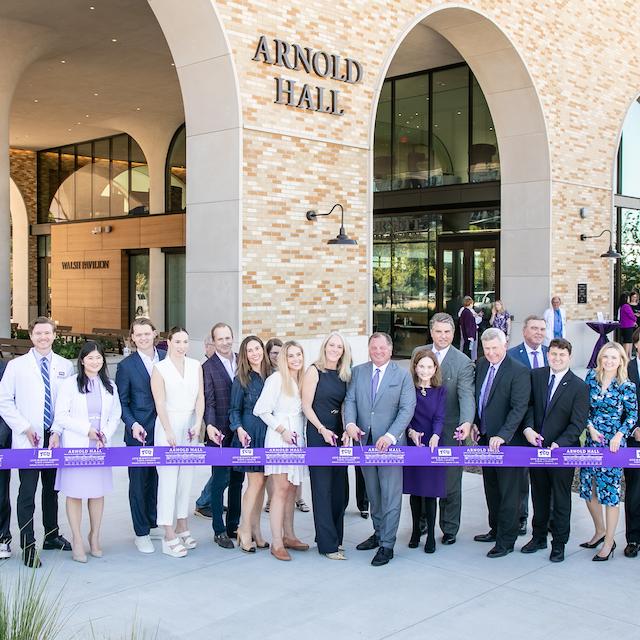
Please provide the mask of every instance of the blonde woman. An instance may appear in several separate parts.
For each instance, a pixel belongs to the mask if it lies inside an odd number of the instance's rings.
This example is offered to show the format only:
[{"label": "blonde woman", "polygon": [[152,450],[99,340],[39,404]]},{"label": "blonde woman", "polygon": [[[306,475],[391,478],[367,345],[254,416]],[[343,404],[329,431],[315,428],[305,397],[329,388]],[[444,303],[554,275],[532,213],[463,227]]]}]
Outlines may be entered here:
[{"label": "blonde woman", "polygon": [[[278,356],[278,370],[268,377],[253,410],[254,415],[262,419],[267,426],[265,441],[265,448],[287,448],[304,446],[303,418],[300,391],[304,369],[304,354],[302,348],[297,342],[287,341],[283,346]],[[270,477],[270,522],[272,534],[271,552],[277,559],[286,561],[292,559],[286,549],[307,551],[309,547],[295,536],[293,525],[295,505],[296,488],[303,481],[304,467],[297,465],[265,465],[264,474]]]},{"label": "blonde woman", "polygon": [[[308,447],[336,446],[341,441],[344,429],[342,417],[342,406],[351,376],[352,357],[349,345],[340,333],[332,332],[323,341],[318,359],[306,372],[302,389],[302,407],[307,420],[306,431]],[[347,482],[347,466],[326,467],[312,466],[310,470],[313,511],[318,551],[329,559],[338,560],[346,559],[341,549],[343,538],[344,514],[346,508]]]},{"label": "blonde woman", "polygon": [[[598,355],[596,369],[589,371],[586,378],[590,396],[590,405],[586,443],[587,447],[608,447],[613,454],[626,445],[626,439],[635,428],[638,416],[638,410],[635,386],[627,377],[628,358],[622,346],[614,342],[610,342],[603,346]],[[599,468],[589,467],[580,469],[580,496],[585,499],[596,530],[590,542],[581,543],[581,547],[592,549],[604,543],[600,551],[593,557],[593,561],[605,561],[612,557],[615,547],[614,537],[618,521],[622,473],[622,468]],[[605,506],[605,517],[603,517],[601,504]]]},{"label": "blonde woman", "polygon": [[[165,358],[154,365],[151,378],[151,388],[156,408],[155,445],[174,447],[196,443],[200,433],[204,410],[203,372],[198,360],[186,357],[189,345],[189,337],[185,329],[174,326],[167,336],[168,352]],[[165,528],[165,536],[162,542],[162,552],[172,557],[185,557],[188,551],[198,546],[188,529],[187,520],[193,471],[193,466],[158,466],[157,524]]]},{"label": "blonde woman", "polygon": [[511,330],[511,317],[509,313],[505,308],[503,302],[500,300],[496,300],[492,306],[492,311],[489,323],[491,327],[499,329],[504,332],[507,338],[507,342],[509,342]]}]

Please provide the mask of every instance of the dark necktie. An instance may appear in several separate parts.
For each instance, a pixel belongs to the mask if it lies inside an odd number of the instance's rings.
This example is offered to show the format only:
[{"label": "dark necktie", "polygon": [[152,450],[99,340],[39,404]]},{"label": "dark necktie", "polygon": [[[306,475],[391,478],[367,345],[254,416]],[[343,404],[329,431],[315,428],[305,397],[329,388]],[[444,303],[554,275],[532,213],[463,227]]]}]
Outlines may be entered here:
[{"label": "dark necktie", "polygon": [[378,386],[380,378],[380,369],[377,367],[371,381],[371,403],[373,406],[377,394]]},{"label": "dark necktie", "polygon": [[555,382],[555,374],[552,374],[549,381],[547,391],[546,400],[544,408],[543,418],[540,431],[540,434],[542,434],[544,425],[544,421],[546,417],[548,408],[550,403]]},{"label": "dark necktie", "polygon": [[485,411],[495,375],[495,369],[492,364],[489,368],[488,378],[481,404],[481,432],[483,435],[486,434],[485,418]]},{"label": "dark necktie", "polygon": [[41,358],[41,374],[43,379],[45,392],[44,401],[44,408],[43,425],[45,431],[49,431],[52,425],[53,419],[52,399],[51,390],[48,361],[46,357]]}]

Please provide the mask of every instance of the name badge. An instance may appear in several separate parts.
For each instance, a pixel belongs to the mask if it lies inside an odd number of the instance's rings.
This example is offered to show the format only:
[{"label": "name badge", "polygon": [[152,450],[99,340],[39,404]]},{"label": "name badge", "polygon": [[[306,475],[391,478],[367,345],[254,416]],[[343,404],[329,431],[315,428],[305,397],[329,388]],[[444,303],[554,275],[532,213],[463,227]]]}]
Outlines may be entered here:
[{"label": "name badge", "polygon": [[59,378],[64,378],[65,376],[65,371],[58,371],[57,374]]}]

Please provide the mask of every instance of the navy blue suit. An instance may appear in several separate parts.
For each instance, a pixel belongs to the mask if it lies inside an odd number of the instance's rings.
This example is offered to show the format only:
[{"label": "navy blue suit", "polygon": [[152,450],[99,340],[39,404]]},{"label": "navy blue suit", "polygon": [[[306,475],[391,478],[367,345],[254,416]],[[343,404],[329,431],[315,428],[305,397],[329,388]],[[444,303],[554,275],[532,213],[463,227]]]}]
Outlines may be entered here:
[{"label": "navy blue suit", "polygon": [[[11,510],[9,489],[10,485],[11,469],[0,470],[0,543],[7,543],[11,542],[10,526]],[[12,432],[4,420],[0,416],[0,449],[11,449],[12,439]],[[2,378],[6,365],[6,361],[0,361],[0,379]]]},{"label": "navy blue suit", "polygon": [[[232,442],[233,432],[230,428],[230,420],[229,416],[232,381],[218,355],[214,353],[202,366],[203,370],[205,403],[205,410],[204,415],[205,425],[212,425],[219,429],[224,435],[223,446],[230,447]],[[212,526],[216,535],[226,532],[232,535],[237,529],[240,518],[242,485],[244,478],[244,473],[235,471],[230,467],[219,467],[212,467],[211,499]],[[228,486],[228,509],[226,527],[223,516],[223,493]],[[206,445],[211,446],[215,445],[206,437]]]},{"label": "navy blue suit", "polygon": [[[122,408],[122,419],[125,426],[124,441],[127,446],[141,446],[140,442],[133,437],[132,428],[135,421],[147,431],[146,443],[151,446],[154,441],[154,432],[156,416],[156,410],[150,384],[150,375],[137,351],[126,357],[117,365],[116,382]],[[157,497],[157,472],[155,467],[129,468],[129,500],[134,529],[136,536],[147,536],[151,528],[156,526]],[[158,350],[158,356],[161,361],[166,355],[165,351]]]},{"label": "navy blue suit", "polygon": [[[511,348],[506,353],[511,357],[525,365],[528,369],[532,368],[525,346],[524,342]],[[547,360],[548,347],[542,344],[540,348],[542,350],[543,358],[543,362],[540,362],[540,367],[544,366],[548,366],[548,358]]]}]

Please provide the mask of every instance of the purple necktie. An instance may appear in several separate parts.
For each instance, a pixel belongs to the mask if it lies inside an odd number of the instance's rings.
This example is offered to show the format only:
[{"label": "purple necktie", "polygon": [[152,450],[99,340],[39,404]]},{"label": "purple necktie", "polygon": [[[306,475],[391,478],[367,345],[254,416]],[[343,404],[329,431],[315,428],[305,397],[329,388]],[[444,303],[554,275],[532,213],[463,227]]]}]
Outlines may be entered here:
[{"label": "purple necktie", "polygon": [[380,377],[380,369],[377,367],[371,381],[371,404],[374,404],[378,388],[379,381]]},{"label": "purple necktie", "polygon": [[536,369],[540,367],[540,365],[538,359],[538,351],[532,351],[533,361],[533,369]]},{"label": "purple necktie", "polygon": [[481,401],[481,432],[483,435],[486,434],[485,420],[485,411],[495,375],[495,369],[493,366],[489,366],[488,379],[485,387],[484,394]]}]

